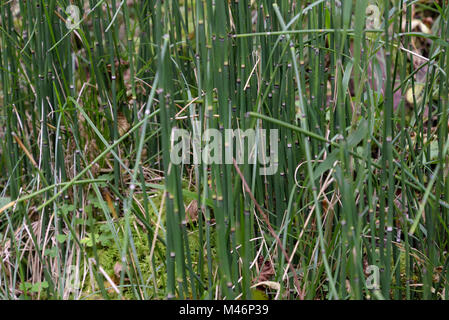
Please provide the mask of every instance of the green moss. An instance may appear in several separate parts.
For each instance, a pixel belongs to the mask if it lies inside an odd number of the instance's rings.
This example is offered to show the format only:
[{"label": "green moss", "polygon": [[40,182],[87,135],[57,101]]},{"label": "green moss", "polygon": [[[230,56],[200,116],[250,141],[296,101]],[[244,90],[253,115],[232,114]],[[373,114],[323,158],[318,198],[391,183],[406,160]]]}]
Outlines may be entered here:
[{"label": "green moss", "polygon": [[[155,298],[156,292],[153,287],[152,272],[152,265],[150,259],[151,243],[149,243],[147,234],[136,221],[135,217],[130,218],[131,233],[135,251],[135,256],[130,244],[127,257],[128,263],[128,271],[125,275],[123,294],[126,299],[134,299],[138,298],[129,286],[129,278],[133,277],[133,283],[145,286],[145,290],[149,296]],[[117,264],[119,268],[121,264],[121,255],[118,248],[117,248],[109,227],[105,228],[104,225],[99,227],[97,243],[99,262],[101,266],[116,285],[119,285],[120,279],[120,273],[114,272]],[[161,288],[165,281],[166,276],[163,265],[163,260],[165,253],[165,249],[157,243],[160,255],[156,249],[153,256],[155,261],[156,285]],[[118,242],[124,244],[124,232],[125,222],[123,217],[115,223],[115,227],[118,233]],[[83,290],[86,296],[92,293],[90,286],[90,277]],[[111,299],[118,298],[117,294],[109,289]],[[102,238],[111,240],[108,242],[98,240]],[[98,284],[95,284],[95,290],[99,290]],[[108,283],[104,283],[106,287],[109,287]],[[95,299],[96,295],[89,297]],[[105,243],[111,244],[105,247]]]}]

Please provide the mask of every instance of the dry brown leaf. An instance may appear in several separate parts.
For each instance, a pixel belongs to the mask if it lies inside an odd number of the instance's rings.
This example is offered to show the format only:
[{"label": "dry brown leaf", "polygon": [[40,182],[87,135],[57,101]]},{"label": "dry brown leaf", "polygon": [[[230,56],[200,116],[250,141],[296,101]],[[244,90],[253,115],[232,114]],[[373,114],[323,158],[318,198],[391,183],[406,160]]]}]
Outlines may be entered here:
[{"label": "dry brown leaf", "polygon": [[118,111],[117,120],[117,124],[120,137],[121,136],[125,134],[130,128],[130,125],[127,120],[123,113],[119,112]]},{"label": "dry brown leaf", "polygon": [[270,260],[266,260],[264,263],[264,258],[263,256],[259,256],[258,263],[260,269],[260,273],[257,281],[260,282],[269,281],[271,278],[275,273],[275,271],[272,264]]},{"label": "dry brown leaf", "polygon": [[186,212],[186,221],[195,222],[198,220],[198,204],[197,200],[192,200],[186,208],[185,210]]},{"label": "dry brown leaf", "polygon": [[114,266],[114,273],[116,277],[120,278],[120,275],[123,269],[123,265],[122,267],[121,263],[117,262],[116,263]]}]

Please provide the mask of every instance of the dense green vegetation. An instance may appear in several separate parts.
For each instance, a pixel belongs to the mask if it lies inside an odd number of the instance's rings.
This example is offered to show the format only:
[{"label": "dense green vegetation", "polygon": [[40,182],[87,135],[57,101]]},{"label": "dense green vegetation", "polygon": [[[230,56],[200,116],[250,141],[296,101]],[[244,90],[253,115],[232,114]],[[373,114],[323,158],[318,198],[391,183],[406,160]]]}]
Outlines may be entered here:
[{"label": "dense green vegetation", "polygon": [[[449,6],[447,1],[365,0],[272,1],[266,0],[162,0],[134,1],[0,0],[0,299],[447,299],[449,295],[449,189],[448,168]],[[256,129],[279,130],[278,146],[276,174],[261,175],[259,162],[173,164],[170,157],[173,128],[185,129],[193,135],[208,129]],[[205,154],[222,160],[234,151],[224,148],[220,154]],[[70,4],[79,7],[81,21],[76,25],[76,11],[67,9]],[[269,154],[269,145],[257,145]],[[245,149],[245,156],[258,149]]]}]

